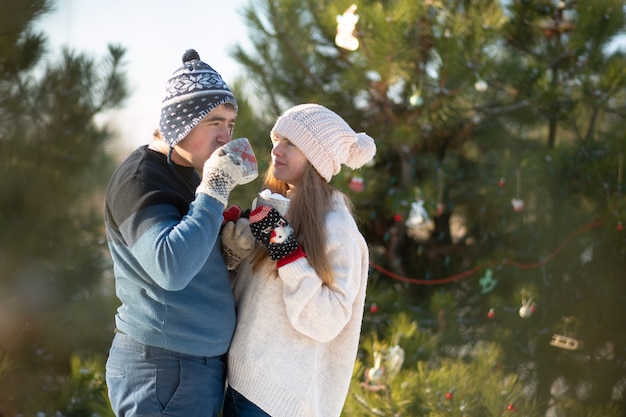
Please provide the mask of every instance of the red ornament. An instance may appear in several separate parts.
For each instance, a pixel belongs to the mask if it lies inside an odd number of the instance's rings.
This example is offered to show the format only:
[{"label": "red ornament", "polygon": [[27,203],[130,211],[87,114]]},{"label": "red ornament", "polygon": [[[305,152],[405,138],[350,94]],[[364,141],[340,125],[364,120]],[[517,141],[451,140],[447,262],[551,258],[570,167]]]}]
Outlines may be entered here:
[{"label": "red ornament", "polygon": [[495,318],[495,310],[492,308],[490,308],[487,314],[487,316],[490,320],[491,319]]},{"label": "red ornament", "polygon": [[452,392],[448,392],[445,394],[445,398],[449,400],[452,400],[453,398],[453,394]]},{"label": "red ornament", "polygon": [[362,178],[360,177],[353,177],[350,182],[349,184],[349,188],[354,192],[359,193],[363,191],[364,189],[364,182]]},{"label": "red ornament", "polygon": [[379,311],[378,307],[375,303],[370,306],[370,312],[374,314],[375,314]]},{"label": "red ornament", "polygon": [[510,403],[511,404],[508,404],[506,409],[508,409],[506,410],[512,412],[516,411],[516,406],[515,408],[514,404]]},{"label": "red ornament", "polygon": [[621,232],[622,230],[623,232],[623,226],[621,222],[618,222],[616,226],[616,230]]},{"label": "red ornament", "polygon": [[402,220],[402,216],[400,214],[396,214],[394,215],[394,219],[396,222],[400,222]]},{"label": "red ornament", "polygon": [[499,188],[504,188],[506,184],[506,182],[504,178],[503,177],[498,180],[498,184],[497,184]]}]

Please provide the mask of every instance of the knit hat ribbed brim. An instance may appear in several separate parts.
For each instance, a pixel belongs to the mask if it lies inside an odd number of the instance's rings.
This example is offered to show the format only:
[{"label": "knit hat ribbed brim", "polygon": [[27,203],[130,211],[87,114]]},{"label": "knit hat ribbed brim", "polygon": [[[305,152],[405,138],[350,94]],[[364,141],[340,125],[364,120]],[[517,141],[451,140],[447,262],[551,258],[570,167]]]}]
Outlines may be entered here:
[{"label": "knit hat ribbed brim", "polygon": [[209,65],[201,61],[197,52],[189,48],[182,57],[183,66],[174,72],[166,84],[166,95],[162,103],[159,130],[164,141],[173,147],[181,140],[212,110],[220,105],[228,103],[238,109],[237,103],[232,93],[220,75]]},{"label": "knit hat ribbed brim", "polygon": [[342,163],[353,169],[359,168],[373,158],[376,152],[376,146],[373,138],[364,133],[357,133],[336,113],[318,104],[302,104],[291,108],[278,118],[270,134],[272,138],[277,134],[287,138],[301,150],[320,175],[328,182],[340,171]]}]

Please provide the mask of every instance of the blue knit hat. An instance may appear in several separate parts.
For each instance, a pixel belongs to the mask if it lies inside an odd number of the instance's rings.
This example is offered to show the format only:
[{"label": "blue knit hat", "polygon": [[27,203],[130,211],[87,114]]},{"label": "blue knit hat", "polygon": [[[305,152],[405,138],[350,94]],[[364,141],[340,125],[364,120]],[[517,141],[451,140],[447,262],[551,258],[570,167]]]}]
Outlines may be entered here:
[{"label": "blue knit hat", "polygon": [[174,72],[166,84],[166,95],[163,101],[159,126],[161,135],[164,141],[172,148],[181,140],[212,110],[220,105],[228,103],[234,106],[237,112],[238,106],[232,93],[220,75],[209,65],[201,61],[197,51],[190,49],[184,53],[182,60],[184,65]]}]

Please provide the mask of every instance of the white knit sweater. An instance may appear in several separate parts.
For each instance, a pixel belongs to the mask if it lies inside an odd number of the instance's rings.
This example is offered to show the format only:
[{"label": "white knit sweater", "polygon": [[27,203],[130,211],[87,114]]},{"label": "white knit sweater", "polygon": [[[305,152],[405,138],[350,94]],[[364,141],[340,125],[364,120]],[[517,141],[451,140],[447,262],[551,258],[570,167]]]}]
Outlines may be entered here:
[{"label": "white knit sweater", "polygon": [[369,257],[367,246],[344,202],[337,197],[325,223],[328,242],[327,250],[335,275],[335,283],[330,287],[324,286],[307,260],[303,258],[279,268],[280,279],[252,274],[249,262],[243,261],[234,283],[234,289],[237,305],[237,326],[228,356],[228,384],[273,417],[331,417],[340,415],[347,395],[358,347],[365,299]]}]

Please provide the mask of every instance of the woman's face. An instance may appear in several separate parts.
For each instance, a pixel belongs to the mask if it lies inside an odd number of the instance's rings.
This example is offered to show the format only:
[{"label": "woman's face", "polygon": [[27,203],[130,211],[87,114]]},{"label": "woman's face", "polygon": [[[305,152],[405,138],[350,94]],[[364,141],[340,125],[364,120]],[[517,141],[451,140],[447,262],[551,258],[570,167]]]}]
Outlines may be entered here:
[{"label": "woman's face", "polygon": [[288,184],[292,188],[296,188],[303,176],[305,169],[309,163],[304,154],[286,137],[279,135],[275,135],[272,138],[273,147],[271,152],[273,167],[273,174],[275,178]]}]

